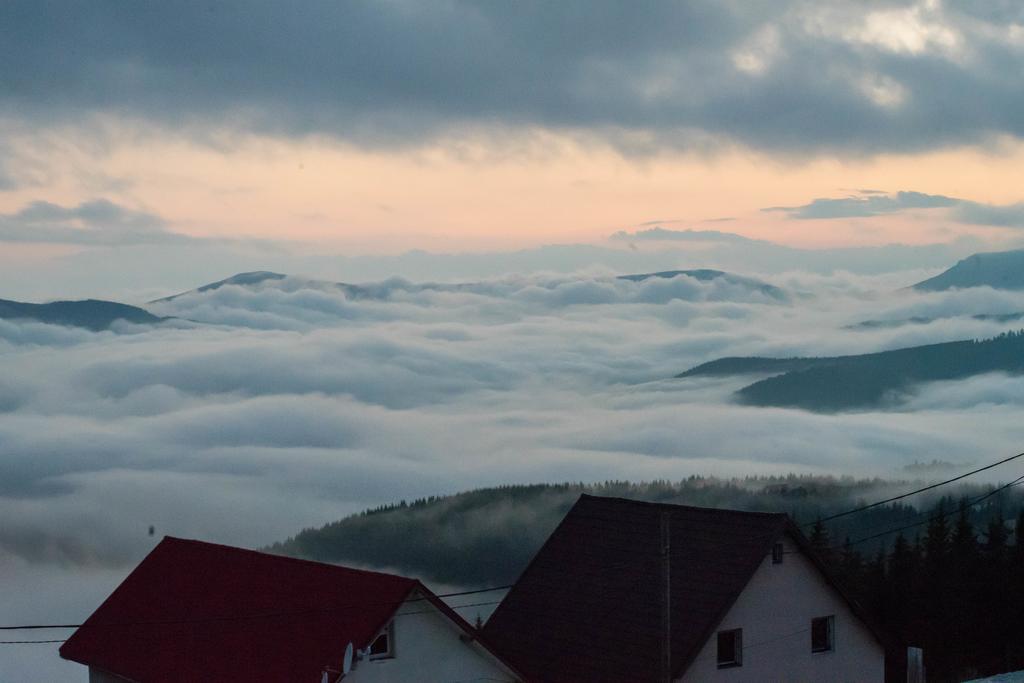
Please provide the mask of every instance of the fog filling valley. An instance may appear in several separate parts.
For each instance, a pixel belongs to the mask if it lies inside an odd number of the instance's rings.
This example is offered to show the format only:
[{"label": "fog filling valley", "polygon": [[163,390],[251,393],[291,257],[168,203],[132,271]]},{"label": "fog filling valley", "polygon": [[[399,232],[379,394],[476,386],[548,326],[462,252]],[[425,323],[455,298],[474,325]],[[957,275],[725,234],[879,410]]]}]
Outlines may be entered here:
[{"label": "fog filling valley", "polygon": [[[739,405],[731,397],[750,377],[672,379],[683,370],[723,356],[826,356],[863,353],[943,341],[994,336],[1015,325],[972,315],[1024,312],[1024,293],[979,289],[922,293],[905,288],[935,271],[908,271],[877,275],[783,273],[762,277],[783,291],[779,297],[739,282],[678,277],[632,281],[605,274],[511,276],[459,285],[426,285],[393,278],[351,291],[299,277],[190,293],[145,307],[170,321],[154,326],[117,325],[104,332],[0,319],[0,559],[6,595],[0,606],[0,623],[82,620],[164,534],[257,547],[379,504],[508,483],[677,479],[694,474],[722,476],[797,473],[910,478],[904,467],[918,461],[984,463],[1015,453],[1024,437],[1024,378],[999,374],[925,385],[881,410],[827,414]],[[0,671],[15,677],[45,662],[48,671],[74,667],[40,648],[0,662]],[[851,328],[868,319],[892,324]]]}]

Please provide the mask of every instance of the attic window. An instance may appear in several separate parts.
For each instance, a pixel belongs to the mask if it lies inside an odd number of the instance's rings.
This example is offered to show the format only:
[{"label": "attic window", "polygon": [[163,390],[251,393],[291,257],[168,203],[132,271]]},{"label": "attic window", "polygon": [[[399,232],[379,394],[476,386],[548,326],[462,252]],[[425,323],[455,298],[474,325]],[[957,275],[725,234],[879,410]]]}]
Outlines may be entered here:
[{"label": "attic window", "polygon": [[742,629],[733,629],[718,632],[717,637],[717,664],[718,668],[726,668],[742,666]]},{"label": "attic window", "polygon": [[775,543],[772,548],[772,560],[773,564],[782,564],[784,557],[784,547],[782,543]]},{"label": "attic window", "polygon": [[834,650],[834,615],[829,616],[819,617],[812,619],[811,628],[812,653],[827,652]]},{"label": "attic window", "polygon": [[382,659],[394,657],[393,644],[393,622],[390,622],[369,646],[369,660]]}]

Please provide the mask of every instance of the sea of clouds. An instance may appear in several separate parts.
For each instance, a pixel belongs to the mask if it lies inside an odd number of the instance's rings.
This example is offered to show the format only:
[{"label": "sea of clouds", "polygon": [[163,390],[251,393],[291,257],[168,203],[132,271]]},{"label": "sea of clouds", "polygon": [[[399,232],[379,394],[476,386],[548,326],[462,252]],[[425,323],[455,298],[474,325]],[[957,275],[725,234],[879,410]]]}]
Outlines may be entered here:
[{"label": "sea of clouds", "polygon": [[[702,362],[729,355],[836,355],[995,335],[1014,325],[971,318],[972,314],[1024,312],[1024,294],[983,289],[923,294],[904,288],[931,272],[904,272],[873,276],[790,272],[765,278],[785,292],[778,297],[742,282],[674,277],[632,282],[606,274],[517,276],[458,285],[433,285],[392,279],[352,289],[300,278],[188,294],[147,307],[170,321],[158,326],[119,325],[100,333],[28,322],[0,321],[0,580],[4,586],[0,623],[81,620],[164,534],[256,547],[377,504],[492,485],[527,482],[674,479],[696,474],[731,476],[796,472],[899,478],[913,461],[985,462],[1017,452],[1024,441],[1024,378],[995,375],[923,387],[896,410],[830,414],[739,406],[730,395],[750,378],[673,379],[674,375]],[[0,650],[0,680],[22,680],[41,671],[84,677],[82,670],[57,662],[53,646]],[[928,317],[932,322],[848,329],[862,320],[900,321]]]}]

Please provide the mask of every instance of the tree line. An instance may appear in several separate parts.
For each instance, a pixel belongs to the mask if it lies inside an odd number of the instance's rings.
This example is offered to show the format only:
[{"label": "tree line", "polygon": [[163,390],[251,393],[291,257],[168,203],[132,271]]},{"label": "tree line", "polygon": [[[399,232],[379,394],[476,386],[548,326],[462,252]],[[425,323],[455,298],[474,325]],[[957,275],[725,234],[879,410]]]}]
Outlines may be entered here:
[{"label": "tree line", "polygon": [[[816,520],[915,488],[920,482],[790,475],[728,479],[694,476],[679,481],[571,483],[495,487],[380,506],[315,529],[307,529],[268,550],[322,561],[393,570],[429,581],[472,588],[511,584],[581,493],[710,507],[785,512],[806,529],[811,542],[854,596],[897,641],[924,648],[930,681],[957,680],[1024,668],[1024,492],[1020,486],[997,491],[995,486],[965,483],[942,488],[950,493],[925,494],[893,504],[875,507],[822,524]],[[934,461],[914,466],[926,473],[953,465]]]},{"label": "tree line", "polygon": [[1014,519],[1005,519],[1006,501],[995,499],[982,506],[972,506],[967,498],[944,497],[935,504],[921,533],[900,533],[868,555],[853,545],[848,537],[837,548],[827,526],[817,522],[810,534],[811,544],[832,567],[841,580],[882,627],[901,644],[922,647],[929,681],[956,681],[1024,669],[1024,508],[1019,508]]}]

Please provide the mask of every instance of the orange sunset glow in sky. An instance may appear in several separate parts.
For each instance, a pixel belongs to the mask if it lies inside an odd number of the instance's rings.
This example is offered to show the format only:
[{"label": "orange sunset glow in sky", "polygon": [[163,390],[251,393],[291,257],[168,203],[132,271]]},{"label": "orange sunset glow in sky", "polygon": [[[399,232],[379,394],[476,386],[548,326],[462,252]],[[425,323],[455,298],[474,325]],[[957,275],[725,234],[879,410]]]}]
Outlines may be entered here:
[{"label": "orange sunset glow in sky", "polygon": [[[721,231],[799,248],[940,244],[969,239],[979,247],[1016,246],[1024,224],[1024,198],[1018,182],[1024,162],[1024,101],[1014,77],[1024,62],[1024,21],[1018,12],[936,0],[884,4],[793,2],[768,9],[721,3],[670,3],[635,16],[611,4],[526,8],[453,2],[431,8],[403,1],[327,6],[289,13],[281,6],[219,4],[203,12],[148,7],[122,12],[87,6],[45,14],[6,36],[15,56],[0,74],[0,263],[61,269],[72,255],[86,253],[98,264],[103,250],[165,244],[160,260],[173,257],[174,243],[219,250],[257,243],[321,254],[399,254],[412,250],[449,253],[525,249],[554,244],[607,244],[612,233],[651,229]],[[88,28],[103,25],[102,41]]]}]

